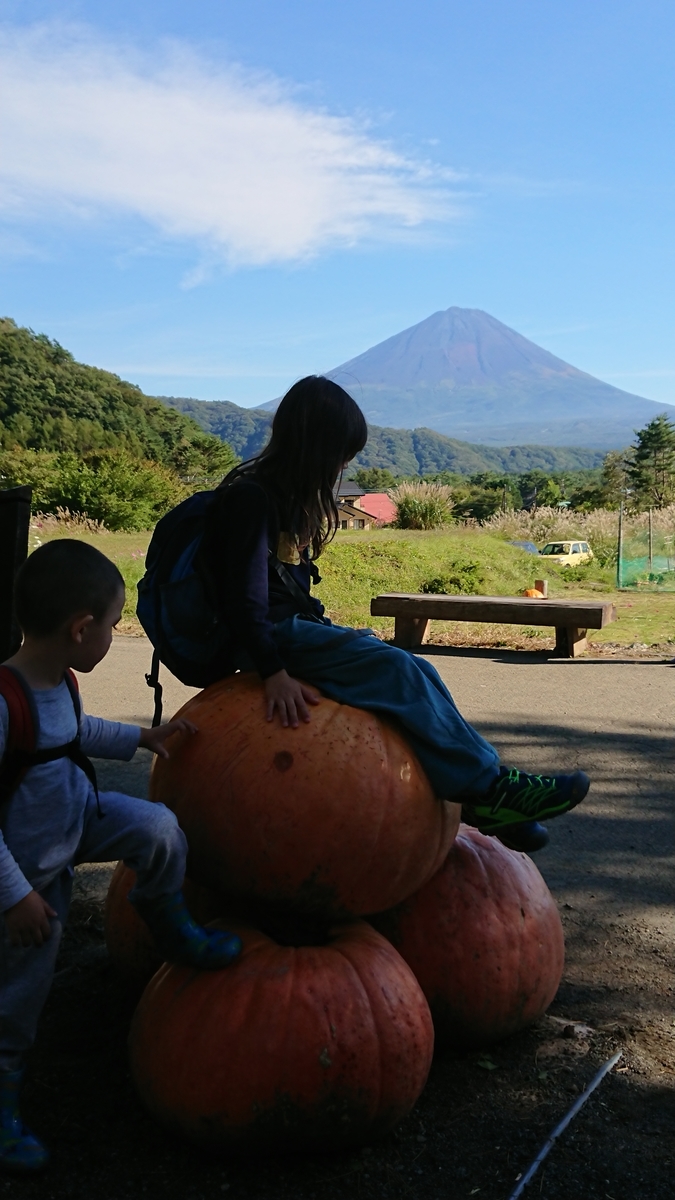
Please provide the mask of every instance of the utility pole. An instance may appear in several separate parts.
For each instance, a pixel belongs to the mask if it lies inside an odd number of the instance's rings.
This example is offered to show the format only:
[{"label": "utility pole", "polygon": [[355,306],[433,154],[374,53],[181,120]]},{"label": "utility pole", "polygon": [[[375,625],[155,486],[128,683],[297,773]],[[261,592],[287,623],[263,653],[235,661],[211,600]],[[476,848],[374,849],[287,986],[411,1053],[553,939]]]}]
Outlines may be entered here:
[{"label": "utility pole", "polygon": [[622,568],[623,546],[623,530],[624,502],[621,498],[619,512],[618,536],[617,555],[617,587],[620,589],[622,585]]}]

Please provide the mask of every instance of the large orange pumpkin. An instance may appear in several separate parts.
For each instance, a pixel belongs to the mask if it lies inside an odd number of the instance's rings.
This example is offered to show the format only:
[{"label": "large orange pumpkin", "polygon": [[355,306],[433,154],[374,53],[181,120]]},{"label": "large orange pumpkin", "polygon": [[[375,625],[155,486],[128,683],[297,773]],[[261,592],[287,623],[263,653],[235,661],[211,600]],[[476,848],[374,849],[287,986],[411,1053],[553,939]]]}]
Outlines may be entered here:
[{"label": "large orange pumpkin", "polygon": [[377,927],[389,937],[413,970],[430,1004],[438,1043],[463,1049],[490,1044],[514,1033],[542,1015],[556,994],[564,965],[564,937],[557,907],[539,871],[528,856],[508,850],[499,840],[483,836],[476,830],[463,825],[442,869],[423,888],[396,909],[373,919]]},{"label": "large orange pumpkin", "polygon": [[[135,882],[135,872],[120,861],[113,872],[104,907],[104,929],[108,952],[113,965],[129,984],[141,989],[158,969],[163,960],[155,948],[148,927],[127,898]],[[183,886],[183,891],[189,911],[198,922],[203,924],[221,915],[226,903],[219,895],[208,889],[200,887],[185,878]]]},{"label": "large orange pumpkin", "polygon": [[132,1073],[141,1097],[154,1116],[194,1140],[217,1147],[264,1151],[270,1150],[327,1149],[356,1144],[385,1133],[412,1108],[426,1082],[433,1051],[433,1028],[428,1006],[413,974],[390,944],[364,921],[333,928],[326,945],[296,947],[277,944],[264,934],[226,919],[224,923],[242,936],[243,955],[225,970],[210,972],[165,964],[148,984],[133,1020],[130,1037]]},{"label": "large orange pumpkin", "polygon": [[311,713],[311,722],[293,730],[265,719],[262,685],[256,675],[237,675],[213,685],[190,700],[179,712],[197,725],[198,734],[172,738],[169,759],[155,758],[151,779],[151,796],[174,810],[189,843],[188,872],[193,880],[223,891],[280,901],[304,910],[344,916],[383,910],[399,902],[431,877],[445,859],[459,824],[460,806],[437,800],[412,750],[394,725],[374,715],[324,698]]}]

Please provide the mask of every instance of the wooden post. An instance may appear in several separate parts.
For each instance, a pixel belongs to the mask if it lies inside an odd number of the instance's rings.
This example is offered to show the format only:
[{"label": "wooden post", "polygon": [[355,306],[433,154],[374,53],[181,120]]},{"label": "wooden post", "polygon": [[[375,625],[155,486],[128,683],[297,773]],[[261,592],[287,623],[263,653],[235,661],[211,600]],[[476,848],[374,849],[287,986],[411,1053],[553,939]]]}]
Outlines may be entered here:
[{"label": "wooden post", "polygon": [[651,507],[649,509],[649,572],[652,573],[653,567],[653,511]]},{"label": "wooden post", "polygon": [[18,569],[27,557],[32,493],[31,487],[23,486],[0,491],[0,663],[12,655],[20,645],[21,635],[13,615],[13,592],[14,578]]},{"label": "wooden post", "polygon": [[430,622],[428,618],[422,618],[406,616],[395,616],[395,630],[394,643],[397,647],[410,649],[423,645],[428,639]]},{"label": "wooden post", "polygon": [[559,657],[575,658],[588,649],[588,645],[586,635],[588,630],[570,626],[556,627],[556,639],[555,654]]}]

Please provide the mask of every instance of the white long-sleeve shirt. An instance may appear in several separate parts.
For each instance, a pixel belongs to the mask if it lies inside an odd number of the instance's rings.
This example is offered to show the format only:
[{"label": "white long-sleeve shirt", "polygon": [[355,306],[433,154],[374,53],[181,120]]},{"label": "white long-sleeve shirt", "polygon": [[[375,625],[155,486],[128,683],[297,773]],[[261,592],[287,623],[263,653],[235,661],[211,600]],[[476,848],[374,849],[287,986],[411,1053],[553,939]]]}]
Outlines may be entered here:
[{"label": "white long-sleeve shirt", "polygon": [[[74,861],[82,835],[85,810],[93,788],[85,773],[66,757],[31,767],[7,802],[0,807],[0,913],[12,907],[33,889],[39,891]],[[77,720],[68,687],[64,679],[56,688],[32,691],[39,724],[36,749],[50,749],[70,742],[77,736]],[[139,745],[140,727],[83,715],[80,726],[82,751],[89,756],[125,760],[132,758]],[[0,759],[4,753],[8,735],[9,717],[6,702],[0,696]]]}]

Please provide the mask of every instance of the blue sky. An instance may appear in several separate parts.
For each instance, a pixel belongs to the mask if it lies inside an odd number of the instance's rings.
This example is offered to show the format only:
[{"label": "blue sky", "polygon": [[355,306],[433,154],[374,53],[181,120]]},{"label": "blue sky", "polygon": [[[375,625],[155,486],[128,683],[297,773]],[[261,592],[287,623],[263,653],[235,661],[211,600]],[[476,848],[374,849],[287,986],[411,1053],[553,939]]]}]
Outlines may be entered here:
[{"label": "blue sky", "polygon": [[661,401],[675,402],[674,73],[675,6],[667,0],[423,0],[123,0],[107,6],[87,0],[0,0],[0,312],[60,340],[80,359],[115,371],[151,392],[260,404],[309,371],[329,369],[441,308],[457,305],[484,309],[571,363],[627,390]]}]

